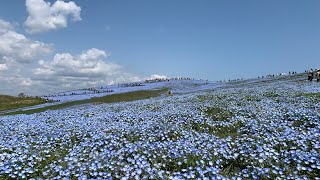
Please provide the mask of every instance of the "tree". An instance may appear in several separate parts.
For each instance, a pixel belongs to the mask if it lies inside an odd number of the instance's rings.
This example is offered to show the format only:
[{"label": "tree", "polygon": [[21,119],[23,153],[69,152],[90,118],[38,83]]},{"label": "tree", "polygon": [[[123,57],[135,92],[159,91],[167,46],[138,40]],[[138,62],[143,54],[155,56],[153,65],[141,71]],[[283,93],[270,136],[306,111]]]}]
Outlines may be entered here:
[{"label": "tree", "polygon": [[19,98],[24,98],[25,96],[25,94],[23,93],[21,93],[19,94],[18,95]]}]

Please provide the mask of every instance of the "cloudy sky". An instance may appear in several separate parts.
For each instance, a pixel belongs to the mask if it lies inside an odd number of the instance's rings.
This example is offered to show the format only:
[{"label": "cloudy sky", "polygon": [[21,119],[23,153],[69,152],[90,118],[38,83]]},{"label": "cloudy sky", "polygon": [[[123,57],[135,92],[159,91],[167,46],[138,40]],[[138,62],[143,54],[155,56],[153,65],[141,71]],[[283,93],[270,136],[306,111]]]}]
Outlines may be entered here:
[{"label": "cloudy sky", "polygon": [[254,77],[271,73],[286,72],[293,70],[301,72],[312,67],[317,69],[320,65],[320,1],[280,0],[263,1],[247,0],[242,1],[234,0],[221,1],[205,0],[201,1],[191,0],[157,0],[153,1],[145,0],[128,1],[108,0],[24,0],[1,1],[0,10],[0,94],[7,94],[16,95],[21,92],[32,95],[41,95],[59,91],[124,82],[138,81],[153,76],[166,76],[171,77],[182,76],[213,80],[218,80],[243,77]]}]

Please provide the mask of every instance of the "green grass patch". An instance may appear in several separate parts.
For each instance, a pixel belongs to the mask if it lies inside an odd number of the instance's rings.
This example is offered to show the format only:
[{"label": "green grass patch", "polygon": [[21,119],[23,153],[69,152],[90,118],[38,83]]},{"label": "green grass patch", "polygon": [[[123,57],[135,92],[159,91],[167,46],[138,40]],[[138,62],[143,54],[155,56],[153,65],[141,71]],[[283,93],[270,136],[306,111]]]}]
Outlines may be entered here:
[{"label": "green grass patch", "polygon": [[144,90],[131,92],[116,94],[100,97],[93,98],[84,100],[73,101],[46,107],[35,109],[23,111],[18,111],[5,114],[3,115],[24,114],[31,114],[41,112],[48,110],[54,110],[61,109],[78,105],[86,104],[91,103],[95,104],[106,103],[126,102],[138,100],[146,99],[159,96],[167,92],[168,92],[168,88],[162,88],[164,89],[154,90]]},{"label": "green grass patch", "polygon": [[263,95],[266,97],[270,98],[274,98],[279,97],[279,94],[278,94],[274,92],[265,92]]},{"label": "green grass patch", "polygon": [[193,121],[190,123],[191,127],[191,129],[197,132],[201,133],[205,133],[212,134],[219,137],[220,138],[226,138],[230,136],[231,138],[235,138],[240,135],[239,134],[237,130],[242,126],[242,122],[240,121],[236,121],[233,123],[229,125],[223,125],[215,124],[215,122],[224,121],[229,121],[230,119],[233,115],[233,113],[225,109],[220,108],[216,107],[211,107],[213,108],[208,108],[205,112],[207,116],[211,118],[211,120],[198,122]]},{"label": "green grass patch", "polygon": [[223,121],[227,120],[233,116],[232,112],[229,111],[221,108],[215,107],[211,107],[213,108],[208,108],[205,112],[207,115],[208,116],[212,118],[214,120],[219,121]]},{"label": "green grass patch", "polygon": [[246,167],[250,166],[250,162],[246,162],[244,159],[240,160],[240,158],[236,158],[238,159],[233,159],[227,160],[224,162],[222,170],[218,173],[221,175],[228,177],[232,177],[231,175],[235,174],[239,174],[242,170],[248,168]]},{"label": "green grass patch", "polygon": [[320,98],[320,92],[316,92],[318,93],[302,93],[301,95],[305,97],[318,98]]},{"label": "green grass patch", "polygon": [[202,102],[211,101],[215,101],[215,99],[219,99],[220,100],[219,98],[221,97],[210,94],[207,94],[205,95],[198,95],[196,101]]},{"label": "green grass patch", "polygon": [[257,102],[261,101],[261,99],[255,96],[247,96],[246,95],[245,100],[250,101]]},{"label": "green grass patch", "polygon": [[197,132],[201,133],[205,133],[212,134],[220,138],[226,138],[230,136],[233,140],[234,139],[239,136],[239,132],[237,130],[243,125],[241,121],[236,121],[235,123],[228,125],[223,125],[225,126],[220,125],[216,125],[210,124],[207,122],[191,122],[191,129]]},{"label": "green grass patch", "polygon": [[40,104],[46,103],[46,100],[41,98],[29,97],[17,97],[4,95],[0,95],[0,111],[10,110],[13,109],[20,108],[37,105]]},{"label": "green grass patch", "polygon": [[165,161],[160,160],[155,162],[162,163],[166,166],[161,166],[160,169],[163,170],[173,172],[181,172],[183,168],[184,169],[189,169],[187,168],[191,167],[195,168],[200,160],[202,160],[202,157],[198,155],[194,154],[187,154],[187,155],[177,158],[171,158]]},{"label": "green grass patch", "polygon": [[216,127],[215,134],[217,136],[221,138],[226,138],[230,136],[233,140],[234,139],[240,135],[238,131],[239,128],[243,126],[242,122],[240,121],[236,121],[235,123],[228,126],[220,126]]}]

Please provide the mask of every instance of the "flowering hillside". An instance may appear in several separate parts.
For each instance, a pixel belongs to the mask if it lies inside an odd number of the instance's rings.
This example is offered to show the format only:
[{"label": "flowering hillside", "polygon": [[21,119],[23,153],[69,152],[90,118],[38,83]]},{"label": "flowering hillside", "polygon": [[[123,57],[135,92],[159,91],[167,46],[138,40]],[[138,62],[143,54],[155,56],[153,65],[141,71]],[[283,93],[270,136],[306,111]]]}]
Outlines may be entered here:
[{"label": "flowering hillside", "polygon": [[246,179],[272,179],[279,178],[296,179],[300,178],[313,179],[319,179],[320,169],[320,95],[319,84],[315,82],[309,82],[293,79],[261,81],[231,84],[218,88],[214,86],[205,88],[193,87],[198,89],[194,92],[188,83],[175,86],[180,88],[170,96],[166,95],[143,100],[106,104],[89,104],[71,107],[59,110],[51,110],[39,113],[28,115],[0,116],[0,179],[36,179],[40,178],[49,179],[130,179],[214,179],[218,178],[229,179],[241,178]]}]

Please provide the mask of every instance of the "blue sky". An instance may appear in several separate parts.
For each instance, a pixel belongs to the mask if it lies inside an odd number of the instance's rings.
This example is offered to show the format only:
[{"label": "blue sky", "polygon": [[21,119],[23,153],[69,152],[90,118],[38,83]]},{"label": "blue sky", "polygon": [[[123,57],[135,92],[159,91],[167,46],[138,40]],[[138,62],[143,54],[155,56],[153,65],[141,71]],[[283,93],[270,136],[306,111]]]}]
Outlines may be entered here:
[{"label": "blue sky", "polygon": [[[10,30],[21,35],[33,42],[40,42],[50,46],[50,52],[36,54],[18,72],[14,72],[20,65],[16,64],[11,66],[7,63],[5,70],[0,71],[3,80],[7,74],[17,76],[21,79],[27,78],[26,87],[13,91],[9,88],[14,87],[14,83],[8,84],[1,82],[0,93],[6,93],[22,91],[32,94],[43,93],[51,84],[56,88],[50,88],[53,92],[83,86],[108,84],[126,81],[132,81],[149,77],[155,74],[171,77],[182,76],[213,80],[254,77],[272,73],[287,72],[293,70],[301,72],[307,69],[319,67],[320,53],[320,1],[311,1],[289,0],[283,1],[273,0],[263,1],[245,0],[241,1],[235,0],[218,1],[208,0],[197,1],[193,0],[163,0],[159,1],[141,0],[134,1],[102,0],[63,1],[67,4],[73,2],[72,8],[67,10],[58,9],[54,15],[61,14],[65,15],[67,22],[66,26],[59,24],[51,29],[41,22],[41,12],[25,6],[27,1],[17,0],[2,2],[0,8],[0,19],[9,23],[15,28]],[[117,73],[104,73],[100,71],[85,71],[81,74],[76,73],[76,69],[71,70],[69,75],[60,72],[48,73],[48,71],[58,67],[57,63],[52,63],[57,54],[68,54],[76,61],[72,63],[88,63],[88,59],[82,61],[80,56],[94,52],[101,55],[94,62],[103,65],[95,68],[107,67],[108,71],[117,71]],[[29,6],[35,7],[41,0],[30,0]],[[28,24],[27,19],[31,14],[38,17]],[[0,49],[0,58],[10,56]],[[47,63],[39,66],[40,59]],[[109,64],[118,66],[109,69]],[[57,78],[64,79],[55,84]],[[84,78],[85,74],[94,79]],[[63,71],[67,71],[70,67],[64,67]],[[66,83],[70,78],[74,83]],[[11,54],[17,62],[17,56]],[[9,61],[2,60],[3,65]],[[57,2],[51,0],[51,5]],[[40,72],[46,68],[46,73]],[[86,67],[79,64],[79,68]],[[62,82],[63,86],[56,86]],[[71,75],[73,71],[76,75]]]}]

